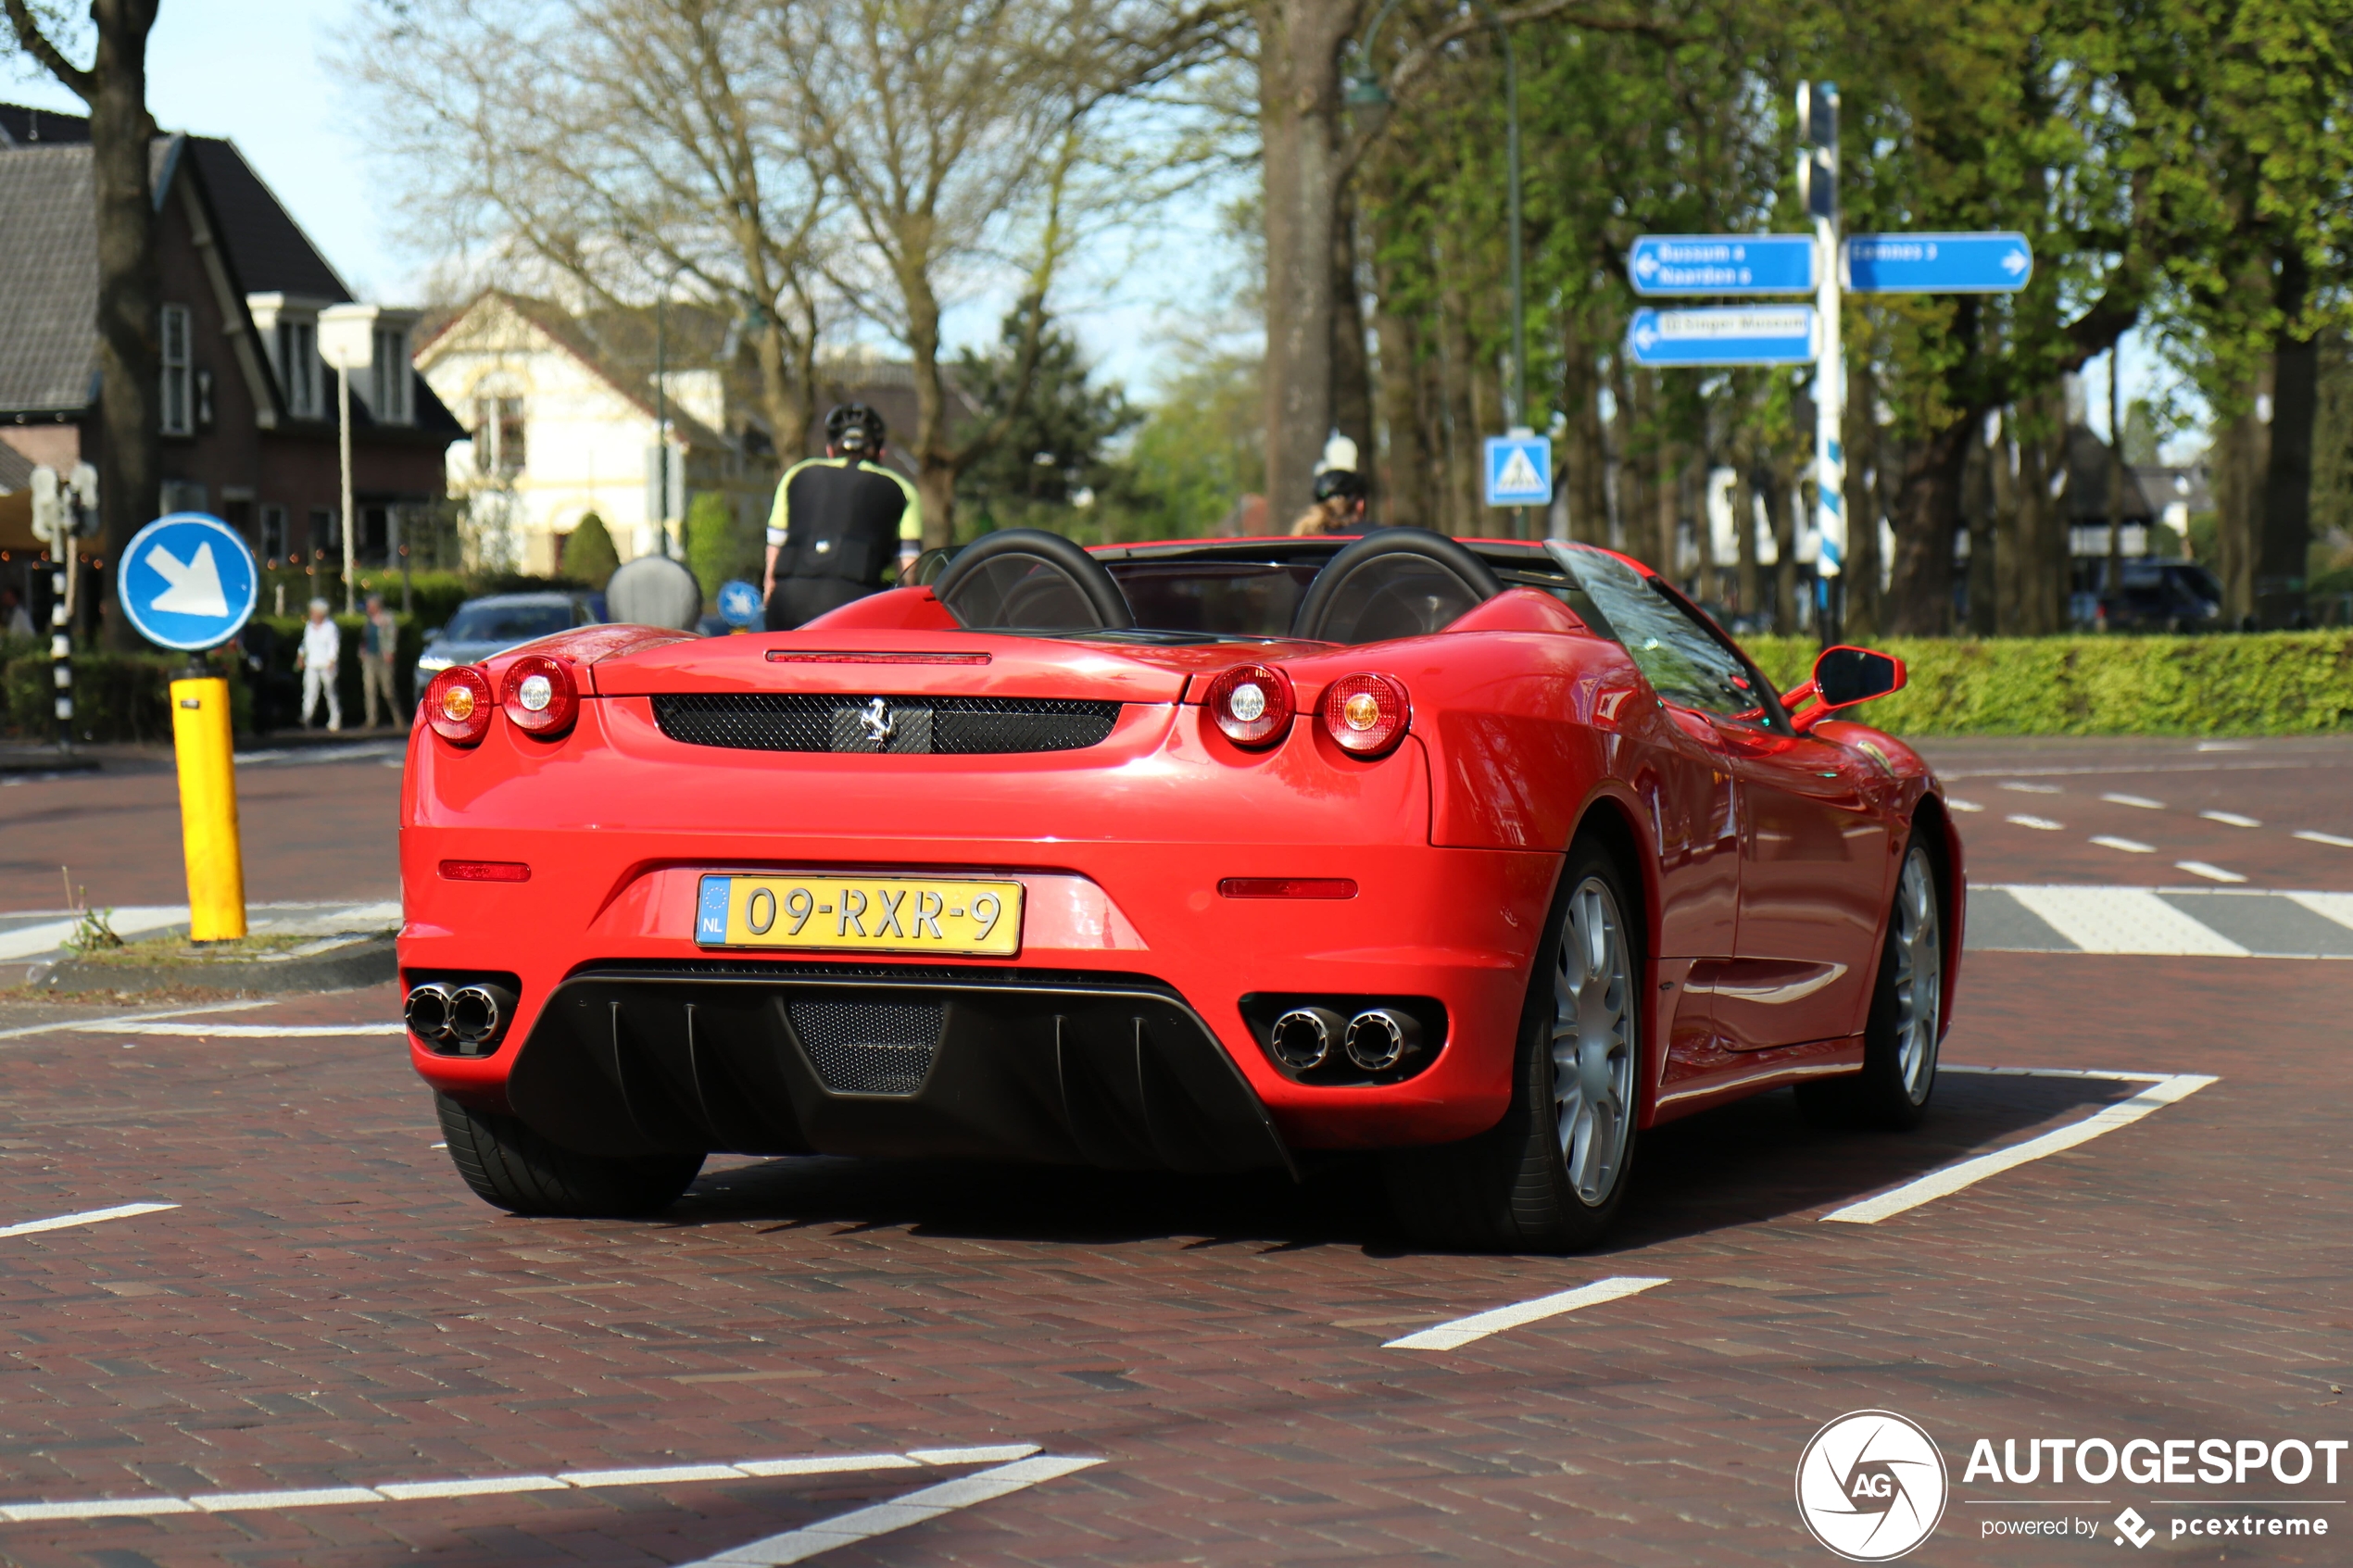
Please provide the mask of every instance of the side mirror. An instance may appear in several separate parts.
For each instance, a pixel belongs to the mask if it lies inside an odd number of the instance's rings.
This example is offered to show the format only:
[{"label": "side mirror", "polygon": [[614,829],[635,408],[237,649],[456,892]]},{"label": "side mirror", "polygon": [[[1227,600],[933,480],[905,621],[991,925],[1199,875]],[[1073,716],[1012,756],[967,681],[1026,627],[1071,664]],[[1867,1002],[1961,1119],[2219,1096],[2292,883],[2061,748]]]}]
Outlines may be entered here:
[{"label": "side mirror", "polygon": [[1902,660],[1875,650],[1842,646],[1823,650],[1815,663],[1812,680],[1783,699],[1793,708],[1803,699],[1805,706],[1793,712],[1792,724],[1802,733],[1841,709],[1897,691],[1906,684],[1907,671]]}]

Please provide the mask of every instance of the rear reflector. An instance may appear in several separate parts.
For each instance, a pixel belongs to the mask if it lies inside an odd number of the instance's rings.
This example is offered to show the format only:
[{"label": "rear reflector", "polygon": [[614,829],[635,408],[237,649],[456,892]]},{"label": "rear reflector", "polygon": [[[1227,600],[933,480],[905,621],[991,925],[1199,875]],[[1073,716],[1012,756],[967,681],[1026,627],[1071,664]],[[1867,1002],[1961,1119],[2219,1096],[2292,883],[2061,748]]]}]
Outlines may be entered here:
[{"label": "rear reflector", "polygon": [[954,653],[819,651],[801,651],[771,649],[764,656],[769,662],[908,665],[988,665],[992,657],[988,652]]},{"label": "rear reflector", "polygon": [[524,883],[531,879],[531,869],[526,863],[444,859],[438,865],[439,873],[442,879],[467,882]]},{"label": "rear reflector", "polygon": [[1358,896],[1358,884],[1354,880],[1344,878],[1238,877],[1222,879],[1217,887],[1221,897],[1234,898],[1347,899]]}]

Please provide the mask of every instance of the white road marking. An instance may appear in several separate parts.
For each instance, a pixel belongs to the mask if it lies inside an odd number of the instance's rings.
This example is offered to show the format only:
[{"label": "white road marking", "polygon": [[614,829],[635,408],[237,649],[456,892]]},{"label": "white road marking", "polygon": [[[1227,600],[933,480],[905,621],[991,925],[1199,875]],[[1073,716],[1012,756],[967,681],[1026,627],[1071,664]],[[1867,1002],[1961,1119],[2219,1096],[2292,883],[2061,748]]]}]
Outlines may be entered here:
[{"label": "white road marking", "polygon": [[2015,814],[2005,817],[2007,822],[2020,826],[2042,831],[2060,831],[2065,827],[2063,823],[2035,815]]},{"label": "white road marking", "polygon": [[2163,1076],[2127,1100],[2103,1108],[2085,1119],[2020,1144],[1956,1163],[1886,1192],[1821,1216],[1824,1223],[1874,1223],[1957,1192],[2011,1169],[2076,1147],[2128,1125],[2220,1080],[2211,1074],[2182,1073]]},{"label": "white road marking", "polygon": [[1453,1350],[1498,1332],[1587,1307],[1629,1297],[1670,1282],[1664,1277],[1612,1276],[1575,1288],[1446,1322],[1384,1344],[1383,1348],[1427,1350]]},{"label": "white road marking", "polygon": [[892,1502],[875,1505],[798,1529],[755,1541],[685,1566],[688,1568],[767,1568],[801,1562],[818,1554],[937,1519],[1099,1464],[1101,1459],[1043,1457],[1019,1461],[922,1489]]},{"label": "white road marking", "polygon": [[2118,793],[2108,793],[2099,797],[2105,802],[2145,809],[2164,809],[2164,803],[2145,797]]},{"label": "white road marking", "polygon": [[[134,1013],[117,1018],[111,1025],[116,1029],[132,1022],[233,1011],[256,1010],[272,1005],[266,1001],[243,1000],[181,1009]],[[12,1028],[0,1032],[0,1040],[59,1032],[69,1026],[64,1023],[52,1022]]]},{"label": "white road marking", "polygon": [[0,1238],[42,1233],[97,1223],[112,1220],[177,1209],[177,1204],[143,1202],[57,1216],[0,1227]]},{"label": "white road marking", "polygon": [[2353,838],[2313,830],[2298,830],[2292,835],[2300,840],[2341,847],[2353,848]]},{"label": "white road marking", "polygon": [[[0,960],[36,957],[58,950],[72,933],[77,922],[69,918],[18,928],[0,935]],[[109,925],[120,935],[145,935],[189,920],[189,911],[186,906],[134,906],[112,909],[108,913]]]},{"label": "white road marking", "polygon": [[2259,828],[2262,826],[2260,821],[2236,813],[2216,809],[2202,809],[2197,814],[2201,819],[2242,828]]},{"label": "white road marking", "polygon": [[[56,1519],[136,1517],[168,1513],[242,1512],[720,1480],[852,1473],[992,1462],[1038,1453],[1035,1444],[987,1448],[923,1449],[904,1454],[818,1455],[712,1464],[447,1479],[361,1486],[46,1502],[0,1504],[0,1521],[23,1523]],[[1050,1460],[1032,1462],[1071,1465],[1073,1461]],[[1072,1468],[1099,1462],[1084,1459]]]},{"label": "white road marking", "polygon": [[2177,909],[2151,890],[2135,888],[2005,884],[2004,891],[2085,952],[2178,956],[2249,956],[2249,950]]},{"label": "white road marking", "polygon": [[2284,896],[2298,905],[2324,918],[2348,928],[2353,928],[2353,894],[2311,892],[2308,893],[2291,893]]},{"label": "white road marking", "polygon": [[1997,786],[2007,791],[2044,795],[2056,795],[2063,792],[2060,786],[2043,784],[2032,784],[2016,781],[2004,781]]},{"label": "white road marking", "polygon": [[2199,860],[2175,861],[2176,868],[2206,879],[2225,884],[2242,884],[2249,880],[2245,875]]},{"label": "white road marking", "polygon": [[360,1022],[346,1024],[219,1024],[149,1022],[132,1023],[94,1021],[57,1026],[61,1032],[192,1037],[256,1038],[319,1038],[397,1035],[406,1034],[406,1026],[398,1022]]},{"label": "white road marking", "polygon": [[2125,852],[2143,854],[2155,852],[2153,847],[2133,840],[2109,835],[2095,835],[2089,841],[2094,844]]},{"label": "white road marking", "polygon": [[1949,809],[1966,813],[1978,813],[1983,811],[1985,808],[1980,803],[1948,796],[1945,802]]}]

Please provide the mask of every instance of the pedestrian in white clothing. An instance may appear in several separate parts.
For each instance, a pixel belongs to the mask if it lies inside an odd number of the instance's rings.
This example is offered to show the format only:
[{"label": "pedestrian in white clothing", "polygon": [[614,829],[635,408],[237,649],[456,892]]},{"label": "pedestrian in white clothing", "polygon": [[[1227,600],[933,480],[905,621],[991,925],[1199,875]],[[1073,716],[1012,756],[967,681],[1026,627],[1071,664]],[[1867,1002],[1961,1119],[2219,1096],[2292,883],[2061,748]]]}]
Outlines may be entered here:
[{"label": "pedestrian in white clothing", "polygon": [[321,695],[324,694],[331,733],[341,731],[341,718],[337,681],[340,648],[340,630],[329,617],[329,602],[321,597],[309,600],[308,621],[304,628],[296,664],[304,675],[301,718],[305,728],[309,726]]}]

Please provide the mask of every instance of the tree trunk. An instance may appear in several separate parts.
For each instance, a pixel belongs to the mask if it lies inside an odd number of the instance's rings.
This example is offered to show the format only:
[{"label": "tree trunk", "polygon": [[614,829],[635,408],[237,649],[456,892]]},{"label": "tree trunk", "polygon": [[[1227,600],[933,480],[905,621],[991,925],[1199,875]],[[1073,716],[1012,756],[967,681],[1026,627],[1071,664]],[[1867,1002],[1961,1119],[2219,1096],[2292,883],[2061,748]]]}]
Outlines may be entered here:
[{"label": "tree trunk", "polygon": [[[151,141],[157,131],[145,101],[146,44],[156,17],[156,0],[96,0],[89,11],[98,34],[87,94],[94,176],[99,281],[98,302],[101,438],[97,454],[105,558],[119,566],[132,535],[159,512],[158,322],[161,285],[155,252],[156,211],[149,174]],[[120,570],[104,575],[103,633],[108,647],[134,650],[145,644],[119,608]]]},{"label": "tree trunk", "polygon": [[954,492],[959,470],[947,429],[945,388],[938,360],[940,344],[939,306],[923,271],[910,269],[900,281],[907,312],[907,336],[918,423],[910,449],[916,465],[915,483],[922,510],[923,545],[927,548],[944,547],[954,543]]},{"label": "tree trunk", "polygon": [[[1361,290],[1357,287],[1354,204],[1343,187],[1335,221],[1332,268],[1331,426],[1358,445],[1360,470],[1370,476],[1374,448],[1373,389]],[[1379,507],[1382,501],[1377,496],[1372,505]]]},{"label": "tree trunk", "polygon": [[1844,564],[1843,634],[1851,640],[1878,636],[1881,619],[1881,571],[1880,520],[1882,512],[1879,474],[1882,453],[1876,416],[1876,385],[1867,353],[1851,370],[1845,428],[1853,439],[1847,444],[1844,496],[1848,528],[1847,557]]},{"label": "tree trunk", "polygon": [[2017,421],[2007,410],[1998,417],[1994,441],[1987,450],[1993,518],[1992,531],[1995,558],[1994,574],[1994,633],[1998,635],[2017,635],[2027,630],[2024,606],[2026,584],[2031,575],[2022,555],[2029,542],[2022,529],[2015,436]]},{"label": "tree trunk", "polygon": [[1563,312],[1564,408],[1567,424],[1564,453],[1564,491],[1569,505],[1569,536],[1583,543],[1606,544],[1609,539],[1605,443],[1600,408],[1602,379],[1593,343],[1587,333],[1590,323],[1582,311],[1572,308]]},{"label": "tree trunk", "polygon": [[1456,538],[1474,534],[1481,500],[1478,458],[1475,369],[1471,362],[1466,303],[1453,283],[1444,283],[1438,292],[1443,428],[1446,432],[1447,480],[1441,530]]},{"label": "tree trunk", "polygon": [[1793,635],[1798,630],[1796,611],[1796,512],[1802,495],[1795,471],[1778,459],[1773,464],[1768,491],[1770,525],[1777,553],[1772,580],[1773,631],[1780,635]]},{"label": "tree trunk", "polygon": [[2258,623],[2266,630],[2309,625],[2306,585],[2309,565],[2313,429],[2318,407],[2319,346],[2316,336],[2296,337],[2309,278],[2300,254],[2291,252],[2283,261],[2278,290],[2284,323],[2275,342],[2271,421],[2254,585]]},{"label": "tree trunk", "polygon": [[1339,49],[1357,22],[1357,0],[1261,0],[1257,25],[1265,253],[1265,453],[1270,520],[1289,520],[1311,505],[1314,474],[1332,420],[1333,250],[1340,185]]},{"label": "tree trunk", "polygon": [[2225,616],[2233,626],[2242,625],[2255,614],[2258,549],[2270,457],[2271,430],[2259,410],[2272,392],[2273,375],[2268,358],[2251,383],[2242,389],[2242,411],[2225,425],[2219,442],[2213,481],[2217,508],[2217,572],[2223,589]]},{"label": "tree trunk", "polygon": [[1885,630],[1894,635],[1947,635],[1952,628],[1954,538],[1958,521],[1961,470],[1976,424],[1975,417],[1962,417],[1919,445],[1908,455],[1893,508],[1897,555]]},{"label": "tree trunk", "polygon": [[1652,491],[1655,507],[1654,550],[1661,573],[1680,585],[1683,583],[1679,524],[1680,518],[1681,455],[1679,445],[1662,437],[1655,443],[1656,478]]},{"label": "tree trunk", "polygon": [[1964,463],[1963,489],[1969,551],[1968,583],[1968,630],[1973,637],[1991,637],[1997,631],[1997,579],[2000,558],[1996,543],[1997,520],[1994,473],[1994,456],[1982,438],[1970,441]]},{"label": "tree trunk", "polygon": [[1674,562],[1654,560],[1646,519],[1649,515],[1648,487],[1642,480],[1642,445],[1634,431],[1643,422],[1648,402],[1648,381],[1643,372],[1630,370],[1623,355],[1613,356],[1615,382],[1615,416],[1610,426],[1614,441],[1617,546],[1643,560],[1655,573],[1670,575]]},{"label": "tree trunk", "polygon": [[1743,617],[1757,617],[1763,601],[1762,580],[1757,546],[1755,513],[1758,493],[1754,452],[1744,440],[1735,449],[1735,483],[1732,495],[1732,505],[1736,571],[1735,609]]},{"label": "tree trunk", "polygon": [[1381,522],[1398,526],[1429,527],[1428,497],[1432,461],[1418,391],[1422,372],[1418,332],[1414,322],[1390,309],[1390,281],[1383,276],[1375,307],[1374,332],[1378,348],[1378,391],[1381,427],[1385,439],[1385,463],[1371,465],[1371,448],[1366,448],[1367,462],[1378,476],[1375,515]]}]

